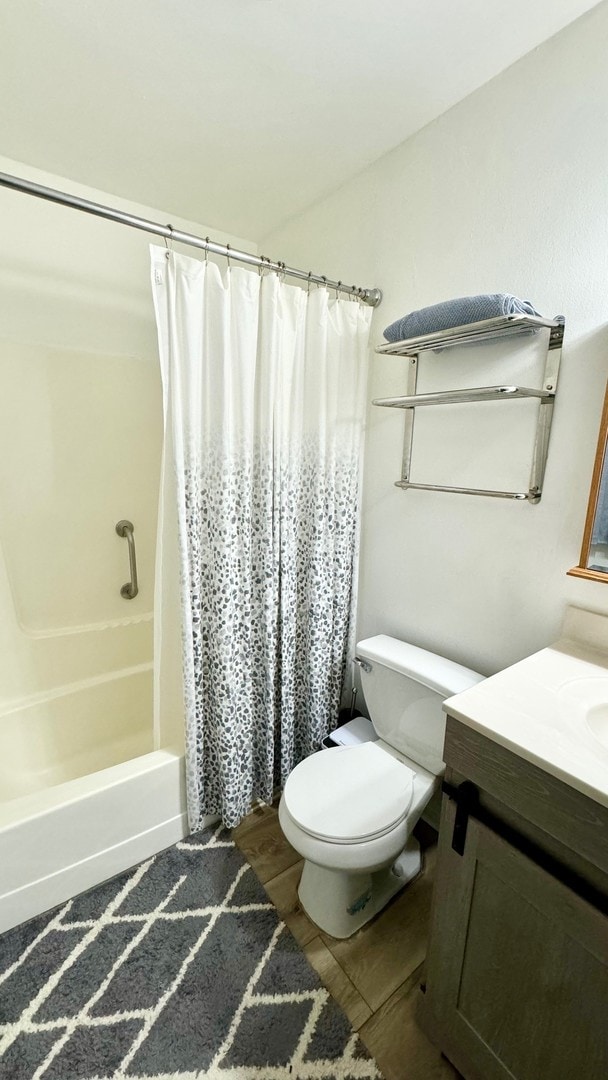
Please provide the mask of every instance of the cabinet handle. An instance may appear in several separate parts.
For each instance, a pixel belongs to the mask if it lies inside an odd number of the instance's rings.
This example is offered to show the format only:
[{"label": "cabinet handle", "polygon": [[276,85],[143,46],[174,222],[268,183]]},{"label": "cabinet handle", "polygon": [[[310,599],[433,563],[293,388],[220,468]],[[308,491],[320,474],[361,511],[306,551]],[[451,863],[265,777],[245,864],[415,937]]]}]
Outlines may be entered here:
[{"label": "cabinet handle", "polygon": [[[452,838],[452,848],[458,855],[463,856],[465,849],[469,815],[479,816],[479,792],[476,786],[470,781],[463,781],[458,788],[454,789],[457,806]],[[448,786],[445,782],[443,788],[444,792]]]}]

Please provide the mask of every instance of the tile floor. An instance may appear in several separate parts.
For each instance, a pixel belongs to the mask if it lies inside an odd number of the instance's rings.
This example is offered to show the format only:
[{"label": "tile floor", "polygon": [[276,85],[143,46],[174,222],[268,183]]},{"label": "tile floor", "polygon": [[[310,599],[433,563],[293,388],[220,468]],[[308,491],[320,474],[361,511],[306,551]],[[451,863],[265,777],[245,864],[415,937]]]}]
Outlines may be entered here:
[{"label": "tile floor", "polygon": [[303,863],[299,856],[283,836],[275,807],[258,806],[233,833],[235,841],[252,866],[280,914],[332,995],[341,1006],[380,1067],[386,1080],[455,1080],[459,1075],[427,1039],[416,1023],[415,1012],[426,948],[435,851],[432,844],[425,849],[425,868],[423,874],[392,901],[383,912],[348,940],[340,941],[330,937],[309,920],[299,904],[297,887]]}]

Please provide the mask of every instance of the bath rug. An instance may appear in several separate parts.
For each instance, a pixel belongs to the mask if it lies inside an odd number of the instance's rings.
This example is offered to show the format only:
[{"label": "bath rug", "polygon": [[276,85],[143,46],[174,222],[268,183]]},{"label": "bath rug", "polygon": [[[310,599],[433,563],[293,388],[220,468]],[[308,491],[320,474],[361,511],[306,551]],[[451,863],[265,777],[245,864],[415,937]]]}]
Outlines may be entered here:
[{"label": "bath rug", "polygon": [[381,1073],[338,1006],[324,988],[227,831],[217,826],[192,836],[116,878],[81,895],[61,907],[0,936],[0,1075],[7,1080],[379,1080]]}]

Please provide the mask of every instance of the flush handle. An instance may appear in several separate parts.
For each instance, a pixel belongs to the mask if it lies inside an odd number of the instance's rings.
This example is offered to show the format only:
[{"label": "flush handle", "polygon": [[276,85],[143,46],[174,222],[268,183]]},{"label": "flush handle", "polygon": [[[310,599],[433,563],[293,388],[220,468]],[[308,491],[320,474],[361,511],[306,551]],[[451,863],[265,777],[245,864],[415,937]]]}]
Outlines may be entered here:
[{"label": "flush handle", "polygon": [[372,670],[372,665],[367,661],[355,655],[354,659],[354,663],[367,673]]}]

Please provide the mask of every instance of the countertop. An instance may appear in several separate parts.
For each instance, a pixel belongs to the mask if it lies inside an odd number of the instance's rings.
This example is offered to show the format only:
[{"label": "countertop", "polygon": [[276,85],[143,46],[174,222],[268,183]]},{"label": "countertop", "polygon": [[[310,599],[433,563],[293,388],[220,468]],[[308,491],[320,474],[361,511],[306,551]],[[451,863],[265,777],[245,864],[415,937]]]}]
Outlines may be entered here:
[{"label": "countertop", "polygon": [[589,723],[597,723],[608,740],[608,651],[577,640],[563,639],[463,692],[447,699],[443,709],[464,724],[563,781],[604,806],[608,806],[608,746],[593,734]]}]

